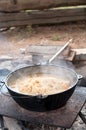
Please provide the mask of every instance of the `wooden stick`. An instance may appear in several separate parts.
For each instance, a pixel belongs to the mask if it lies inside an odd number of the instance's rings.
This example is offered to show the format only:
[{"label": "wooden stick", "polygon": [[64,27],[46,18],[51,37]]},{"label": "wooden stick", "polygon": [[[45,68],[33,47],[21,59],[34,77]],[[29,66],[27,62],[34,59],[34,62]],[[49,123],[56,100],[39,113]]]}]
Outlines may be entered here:
[{"label": "wooden stick", "polygon": [[60,50],[56,53],[54,54],[56,55],[52,55],[54,56],[50,58],[48,62],[51,63],[55,58],[57,56],[69,45],[72,41],[74,39],[70,39]]}]

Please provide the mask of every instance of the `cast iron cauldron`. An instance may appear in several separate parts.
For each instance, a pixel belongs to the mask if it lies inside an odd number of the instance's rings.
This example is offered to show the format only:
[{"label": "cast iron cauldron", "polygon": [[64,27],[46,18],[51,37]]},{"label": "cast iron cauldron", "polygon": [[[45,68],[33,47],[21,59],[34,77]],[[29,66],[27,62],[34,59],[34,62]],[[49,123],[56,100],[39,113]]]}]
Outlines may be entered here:
[{"label": "cast iron cauldron", "polygon": [[[60,107],[61,107],[66,104],[66,103],[73,93],[75,89],[76,85],[78,81],[78,78],[76,72],[68,68],[66,68],[59,66],[52,65],[48,64],[50,65],[33,65],[20,68],[12,72],[7,76],[5,84],[10,94],[15,101],[22,107],[29,110],[34,111],[42,112],[56,109]],[[41,96],[43,95],[34,95],[36,96],[31,95],[23,94],[19,92],[17,92],[13,90],[12,91],[11,85],[16,82],[16,80],[22,77],[22,78],[32,74],[39,74],[37,73],[46,74],[50,74],[55,75],[60,78],[63,79],[68,80],[70,83],[70,85],[68,89],[62,92],[49,95]]]}]

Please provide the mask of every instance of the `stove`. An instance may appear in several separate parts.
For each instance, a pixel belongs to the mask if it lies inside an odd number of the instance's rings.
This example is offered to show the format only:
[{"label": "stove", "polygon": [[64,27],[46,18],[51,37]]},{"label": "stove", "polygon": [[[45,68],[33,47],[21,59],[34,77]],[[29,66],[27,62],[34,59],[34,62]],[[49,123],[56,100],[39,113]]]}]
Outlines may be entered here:
[{"label": "stove", "polygon": [[[78,86],[74,93],[70,99],[65,106],[62,107],[57,110],[52,111],[48,112],[33,112],[20,107],[11,97],[6,96],[1,93],[9,93],[4,85],[0,94],[0,112],[2,123],[2,127],[4,127],[3,122],[3,118],[1,117],[6,116],[11,117],[19,120],[23,130],[26,122],[31,122],[39,124],[44,124],[57,127],[61,127],[65,129],[68,128],[70,128],[78,115],[79,114],[82,119],[86,124],[86,118],[85,120],[82,116],[81,110],[85,103],[86,99],[86,88],[85,90],[86,84],[86,77],[84,77],[78,82],[77,86]],[[28,61],[21,62],[15,61],[14,63],[9,61],[5,61],[4,65],[3,63],[0,70],[0,81],[5,81],[5,80],[7,76],[13,69],[18,68],[21,66],[31,64],[33,63]],[[66,65],[70,68],[75,68],[73,64],[70,62],[65,62],[64,66],[66,66]],[[64,61],[63,60],[59,60],[58,63],[58,65],[63,64]],[[57,64],[57,61],[54,61],[54,64]],[[0,87],[4,84],[0,83]],[[76,102],[76,104],[73,103]]]},{"label": "stove", "polygon": [[[24,126],[25,122],[33,122],[41,124],[39,123],[41,123],[49,125],[57,126],[61,126],[65,128],[68,127],[70,127],[73,122],[80,111],[85,102],[86,97],[86,93],[84,93],[85,90],[83,88],[83,92],[82,90],[82,87],[80,87],[80,89],[75,91],[75,92],[72,97],[68,102],[67,105],[57,110],[49,112],[42,113],[29,111],[24,109],[19,106],[14,101],[11,97],[7,97],[1,93],[0,98],[0,102],[3,102],[1,103],[0,104],[0,108],[1,106],[0,110],[1,118],[4,114],[4,116],[12,117],[16,119],[21,120],[19,122],[24,130],[25,124]],[[1,81],[5,81],[6,76],[10,73],[10,70],[6,69],[0,69],[0,79]],[[83,86],[84,84],[85,86],[86,80],[84,77],[78,85],[82,86],[83,80],[84,82]],[[4,87],[4,92],[6,92],[7,91],[5,86]],[[78,106],[74,105],[74,104],[74,99],[76,103],[77,105]],[[67,119],[64,121],[61,119],[63,118]],[[68,122],[69,122],[69,125],[65,123]],[[2,86],[2,82],[0,85]],[[70,115],[70,119],[69,121],[69,117]],[[54,117],[55,119],[53,122]],[[58,116],[59,118],[59,119],[57,118]],[[84,96],[81,95],[83,94]],[[64,114],[63,116],[61,115]],[[4,127],[3,124],[2,126]],[[81,90],[82,92],[81,94]],[[68,118],[67,116],[68,114]]]}]

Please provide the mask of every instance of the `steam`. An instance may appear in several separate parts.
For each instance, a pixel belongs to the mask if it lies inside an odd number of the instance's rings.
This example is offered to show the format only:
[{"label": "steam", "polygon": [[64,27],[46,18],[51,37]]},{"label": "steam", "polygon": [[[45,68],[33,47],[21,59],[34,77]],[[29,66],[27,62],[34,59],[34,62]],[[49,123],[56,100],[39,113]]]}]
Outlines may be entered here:
[{"label": "steam", "polygon": [[[13,50],[17,48],[14,48],[13,44],[7,40],[7,38],[1,34],[0,35],[0,47],[2,52],[3,48],[5,51],[6,49],[8,53],[6,54],[10,57],[12,57],[11,64],[12,65],[14,70],[20,67],[22,67],[26,65],[23,61],[24,61],[25,54],[28,55],[29,55],[28,53],[26,54],[25,50],[23,48],[19,50],[19,58],[18,56],[15,52],[15,51]],[[72,68],[70,69],[75,70],[74,66],[73,66],[72,62],[67,61],[65,60],[63,55],[59,55],[61,56],[58,56],[53,60],[51,64],[61,66],[59,67]],[[38,64],[38,61],[41,65],[45,60],[45,62],[51,58],[51,55],[47,56],[48,55],[41,56],[43,55],[39,55],[37,56],[37,55],[33,58],[32,56],[33,63]],[[30,73],[31,74],[33,74],[34,72],[34,74],[38,72],[37,69],[31,68]],[[41,73],[46,73],[47,70],[44,70],[43,66],[39,66],[41,67],[39,68]],[[64,72],[63,74],[60,69],[60,71],[60,72],[59,71],[59,70],[55,70],[57,71],[62,73],[64,77],[66,76]],[[19,71],[19,76],[22,77],[22,75]],[[47,40],[45,44],[48,44],[46,43],[50,41]],[[44,44],[44,41],[41,42]],[[17,55],[18,59],[16,57]],[[26,64],[29,65],[29,64],[30,63]],[[26,47],[25,49],[27,49]],[[37,58],[37,61],[36,59]]]},{"label": "steam", "polygon": [[[16,55],[15,51],[16,49],[14,45],[10,42],[8,40],[6,36],[3,35],[5,34],[0,33],[0,64],[1,62],[0,67],[2,68],[6,68],[12,71],[12,70],[15,66],[14,67],[16,60],[17,53]],[[16,65],[17,67],[17,64]]]},{"label": "steam", "polygon": [[11,43],[7,40],[6,36],[5,36],[1,34],[0,35],[0,51],[5,50],[5,54],[3,55],[7,55],[13,57],[13,50],[14,46],[11,44],[13,43]]}]

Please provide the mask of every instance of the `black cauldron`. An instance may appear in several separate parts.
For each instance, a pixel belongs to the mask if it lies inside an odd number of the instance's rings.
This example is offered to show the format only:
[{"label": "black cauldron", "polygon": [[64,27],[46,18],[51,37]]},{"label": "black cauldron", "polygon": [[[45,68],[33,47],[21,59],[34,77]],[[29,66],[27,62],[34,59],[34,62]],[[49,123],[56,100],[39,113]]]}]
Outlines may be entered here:
[{"label": "black cauldron", "polygon": [[[78,80],[78,76],[77,76],[76,72],[71,69],[59,66],[52,65],[48,64],[50,65],[36,65],[26,66],[18,69],[12,72],[7,76],[5,84],[10,94],[15,101],[22,107],[29,110],[34,111],[42,112],[47,111],[54,110],[63,106],[64,106],[69,99],[73,93],[77,84]],[[43,95],[34,95],[36,96],[24,94],[13,90],[11,86],[12,86],[13,83],[15,83],[17,79],[21,79],[21,77],[26,77],[32,74],[37,74],[39,73],[44,74],[48,74],[52,75],[51,74],[56,76],[62,79],[68,80],[70,83],[70,85],[68,89],[62,92],[49,95],[41,96]]]}]

